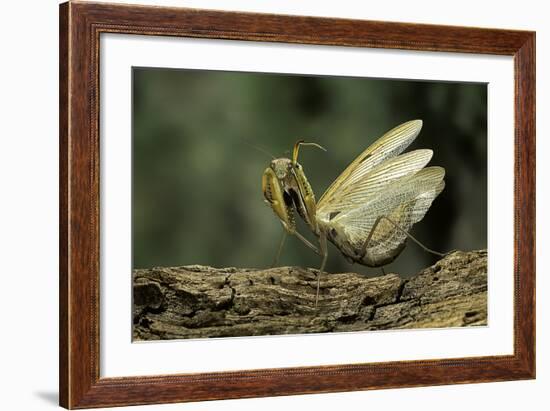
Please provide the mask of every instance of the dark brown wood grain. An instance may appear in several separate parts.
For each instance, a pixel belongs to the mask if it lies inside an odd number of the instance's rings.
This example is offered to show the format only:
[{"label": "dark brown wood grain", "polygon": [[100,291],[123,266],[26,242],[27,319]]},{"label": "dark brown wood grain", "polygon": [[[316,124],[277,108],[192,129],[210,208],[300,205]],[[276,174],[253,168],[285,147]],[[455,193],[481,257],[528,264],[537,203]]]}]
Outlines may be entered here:
[{"label": "dark brown wood grain", "polygon": [[59,302],[60,306],[59,319],[59,339],[60,343],[59,370],[59,398],[60,404],[69,404],[68,391],[69,382],[68,343],[69,339],[68,318],[69,297],[68,278],[68,209],[68,133],[69,129],[68,118],[69,101],[68,96],[68,35],[68,3],[60,5],[59,28],[60,32],[59,45],[59,136],[59,181],[60,185],[59,198],[59,219],[60,223],[59,232]]},{"label": "dark brown wood grain", "polygon": [[[84,3],[73,2],[60,5],[60,360],[60,405],[69,408],[81,408],[266,396],[510,380],[534,378],[535,374],[535,38],[534,32],[320,18],[221,12],[174,8]],[[100,33],[107,32],[171,36],[285,42],[293,43],[508,55],[515,58],[515,263],[514,272],[515,292],[514,355],[505,356],[276,369],[144,377],[100,378],[99,367],[99,113],[98,106]]]}]

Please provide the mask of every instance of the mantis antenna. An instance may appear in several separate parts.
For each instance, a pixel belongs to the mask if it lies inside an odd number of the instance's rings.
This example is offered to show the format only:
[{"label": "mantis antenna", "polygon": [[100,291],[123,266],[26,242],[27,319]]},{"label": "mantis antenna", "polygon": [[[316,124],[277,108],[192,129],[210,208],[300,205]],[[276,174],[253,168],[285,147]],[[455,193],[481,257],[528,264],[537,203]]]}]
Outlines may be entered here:
[{"label": "mantis antenna", "polygon": [[275,156],[274,156],[267,150],[259,145],[251,143],[251,142],[243,138],[236,138],[247,145],[252,148],[268,156],[272,159],[275,159]]},{"label": "mantis antenna", "polygon": [[318,148],[326,152],[327,150],[322,146],[316,143],[310,142],[306,142],[302,140],[300,140],[296,142],[294,146],[292,160],[292,164],[295,166],[297,162],[300,146],[313,146]]}]

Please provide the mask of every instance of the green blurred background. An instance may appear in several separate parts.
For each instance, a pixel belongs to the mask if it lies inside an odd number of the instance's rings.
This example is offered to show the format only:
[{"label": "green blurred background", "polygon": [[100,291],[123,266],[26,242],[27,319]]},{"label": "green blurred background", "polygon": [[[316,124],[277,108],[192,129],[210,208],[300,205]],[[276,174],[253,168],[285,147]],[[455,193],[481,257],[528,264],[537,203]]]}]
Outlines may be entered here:
[{"label": "green blurred background", "polygon": [[[320,143],[328,149],[327,153],[311,148],[300,150],[300,160],[318,199],[328,186],[353,159],[371,143],[389,129],[411,119],[423,119],[423,130],[410,148],[430,148],[435,150],[431,165],[440,165],[446,168],[446,188],[435,201],[424,219],[413,227],[412,233],[430,248],[441,251],[453,249],[478,249],[487,247],[487,86],[483,84],[247,73],[133,68],[133,268],[198,264],[220,267],[267,267],[271,265],[282,234],[282,227],[271,209],[262,200],[261,177],[271,158],[251,147],[250,143],[260,146],[277,157],[288,156],[295,141],[300,138]],[[410,241],[403,253],[385,270],[407,277],[436,260]],[[288,238],[278,265],[319,266],[321,259],[295,238]],[[351,266],[331,243],[327,268],[329,272],[355,271],[371,276],[380,274],[380,270],[357,265]]]}]

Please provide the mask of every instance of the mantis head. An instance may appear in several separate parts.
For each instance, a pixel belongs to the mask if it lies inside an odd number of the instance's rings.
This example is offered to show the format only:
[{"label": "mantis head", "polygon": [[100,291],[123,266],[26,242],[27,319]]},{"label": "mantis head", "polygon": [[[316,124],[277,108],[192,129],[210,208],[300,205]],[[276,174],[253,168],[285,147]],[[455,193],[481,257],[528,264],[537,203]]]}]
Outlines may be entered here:
[{"label": "mantis head", "polygon": [[300,146],[314,146],[326,151],[323,147],[315,143],[310,143],[300,140],[294,144],[292,159],[286,158],[278,158],[271,161],[270,165],[264,172],[262,179],[262,189],[265,201],[273,210],[282,223],[284,227],[289,233],[293,233],[295,229],[295,224],[293,210],[296,209],[300,215],[312,229],[316,230],[315,211],[315,199],[310,185],[305,175],[302,166],[297,162]]}]

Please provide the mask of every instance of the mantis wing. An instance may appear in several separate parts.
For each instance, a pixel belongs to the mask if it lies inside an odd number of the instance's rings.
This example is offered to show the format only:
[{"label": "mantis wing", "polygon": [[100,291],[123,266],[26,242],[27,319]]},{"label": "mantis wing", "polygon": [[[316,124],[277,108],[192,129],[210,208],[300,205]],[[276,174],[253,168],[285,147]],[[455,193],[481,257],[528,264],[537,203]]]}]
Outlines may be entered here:
[{"label": "mantis wing", "polygon": [[[421,220],[424,216],[434,200],[444,188],[444,169],[440,167],[429,167],[421,170],[416,173],[394,181],[390,186],[373,197],[365,199],[363,205],[347,212],[338,215],[329,221],[323,221],[322,224],[330,239],[345,255],[358,262],[371,266],[383,265],[389,262],[398,255],[404,245],[406,234],[385,219],[381,219],[375,227],[376,222],[382,217],[387,217],[399,226],[402,230],[409,231],[413,224]],[[368,244],[364,244],[374,227],[375,231],[371,236]]]},{"label": "mantis wing", "polygon": [[422,125],[422,120],[413,120],[402,124],[389,131],[372,144],[353,161],[340,175],[323,194],[318,203],[318,209],[322,209],[326,204],[330,204],[340,192],[342,188],[351,185],[360,180],[370,171],[376,166],[385,160],[393,157],[404,151],[414,140],[420,132]]},{"label": "mantis wing", "polygon": [[398,180],[414,174],[426,166],[433,154],[432,150],[425,149],[423,150],[417,150],[391,158],[377,165],[357,179],[351,184],[346,183],[342,184],[330,201],[325,201],[318,206],[317,213],[318,220],[330,220],[339,214],[347,212],[362,206],[368,200],[373,198],[381,192],[385,190]]}]

